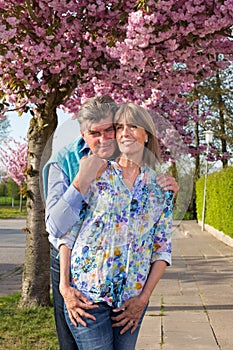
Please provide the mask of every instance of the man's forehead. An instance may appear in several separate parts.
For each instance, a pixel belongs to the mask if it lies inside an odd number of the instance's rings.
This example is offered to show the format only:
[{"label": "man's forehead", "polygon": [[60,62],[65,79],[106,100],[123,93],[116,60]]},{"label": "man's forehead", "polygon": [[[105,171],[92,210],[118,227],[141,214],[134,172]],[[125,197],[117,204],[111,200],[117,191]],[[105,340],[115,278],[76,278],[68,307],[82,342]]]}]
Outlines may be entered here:
[{"label": "man's forehead", "polygon": [[97,122],[91,122],[87,123],[86,127],[86,131],[98,131],[103,130],[112,126],[113,124],[113,118],[114,117],[110,116],[109,117],[101,119]]}]

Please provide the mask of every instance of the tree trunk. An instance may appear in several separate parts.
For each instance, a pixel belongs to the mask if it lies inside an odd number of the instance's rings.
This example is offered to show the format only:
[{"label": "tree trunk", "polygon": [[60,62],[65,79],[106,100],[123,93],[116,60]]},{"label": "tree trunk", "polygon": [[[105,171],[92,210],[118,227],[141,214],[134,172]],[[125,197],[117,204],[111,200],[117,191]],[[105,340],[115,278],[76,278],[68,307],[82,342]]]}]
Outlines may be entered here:
[{"label": "tree trunk", "polygon": [[14,190],[14,183],[12,180],[12,193],[11,198],[12,196],[11,201],[12,202],[11,205],[13,208],[14,206],[14,201],[15,197]]},{"label": "tree trunk", "polygon": [[[218,93],[217,96],[218,101],[219,117],[220,136],[221,142],[221,150],[222,154],[226,153],[227,151],[226,131],[225,128],[225,120],[224,116],[225,106],[222,96],[221,91],[221,81],[218,71],[216,75]],[[228,164],[228,160],[223,158],[222,161],[223,167],[226,167]]]},{"label": "tree trunk", "polygon": [[[191,202],[190,210],[192,213],[192,219],[197,219],[196,202],[196,183],[199,178],[200,178],[200,154],[198,153],[195,158],[195,170],[193,182],[193,192]],[[197,147],[198,148],[200,144],[199,131],[199,124],[197,121],[195,124],[195,147]]]},{"label": "tree trunk", "polygon": [[20,200],[19,209],[21,213],[22,211],[22,193],[20,193]]},{"label": "tree trunk", "polygon": [[[222,154],[227,153],[227,143],[226,139],[225,124],[224,114],[222,110],[220,108],[219,112],[219,116],[220,116],[219,120],[220,124],[221,138],[221,148]],[[227,167],[228,165],[228,160],[224,158],[223,157],[222,162],[223,167]]]},{"label": "tree trunk", "polygon": [[45,108],[40,111],[36,111],[38,115],[32,118],[28,133],[28,158],[27,181],[27,210],[26,233],[27,233],[26,242],[25,260],[22,283],[22,290],[20,306],[31,306],[40,305],[45,306],[50,304],[50,273],[49,250],[48,234],[46,233],[44,215],[44,206],[40,189],[40,165],[46,143],[50,138],[57,126],[57,116],[55,108]]}]

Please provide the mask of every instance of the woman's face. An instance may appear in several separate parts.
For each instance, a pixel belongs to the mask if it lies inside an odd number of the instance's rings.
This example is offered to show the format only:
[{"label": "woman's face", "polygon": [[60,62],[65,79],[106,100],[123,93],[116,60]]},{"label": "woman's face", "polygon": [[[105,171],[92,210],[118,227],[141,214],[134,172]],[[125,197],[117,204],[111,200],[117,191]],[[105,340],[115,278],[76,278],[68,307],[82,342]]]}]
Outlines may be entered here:
[{"label": "woman's face", "polygon": [[148,141],[148,136],[144,128],[141,127],[137,125],[132,124],[128,124],[127,122],[123,120],[116,124],[116,138],[120,152],[124,154],[125,154],[143,153],[144,145],[146,144],[144,143]]}]

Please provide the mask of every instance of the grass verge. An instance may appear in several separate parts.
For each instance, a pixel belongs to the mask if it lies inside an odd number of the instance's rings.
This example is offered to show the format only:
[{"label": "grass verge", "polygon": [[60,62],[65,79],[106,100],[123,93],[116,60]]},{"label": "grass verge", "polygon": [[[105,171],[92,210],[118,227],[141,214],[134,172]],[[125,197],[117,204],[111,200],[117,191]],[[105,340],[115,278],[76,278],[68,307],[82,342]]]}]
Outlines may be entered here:
[{"label": "grass verge", "polygon": [[19,308],[18,305],[20,298],[20,294],[18,293],[8,296],[0,297],[0,325],[1,323],[0,332],[0,350],[53,350],[57,350],[59,349],[55,327],[52,307]]},{"label": "grass verge", "polygon": [[22,208],[24,209],[20,212],[19,208],[15,207],[6,207],[0,206],[0,219],[4,219],[19,218],[25,218],[26,216],[26,208]]}]

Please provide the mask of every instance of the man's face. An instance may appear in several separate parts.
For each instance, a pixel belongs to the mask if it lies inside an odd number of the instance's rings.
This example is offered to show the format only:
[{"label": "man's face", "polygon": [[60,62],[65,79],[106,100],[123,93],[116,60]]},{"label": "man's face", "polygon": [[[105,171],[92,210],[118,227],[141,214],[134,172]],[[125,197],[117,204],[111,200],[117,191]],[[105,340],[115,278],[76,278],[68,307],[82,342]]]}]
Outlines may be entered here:
[{"label": "man's face", "polygon": [[83,138],[90,148],[93,154],[95,154],[101,158],[106,159],[110,159],[113,154],[116,148],[115,133],[112,120],[112,116],[108,116],[110,117],[104,118],[97,122],[92,124],[88,129],[81,133]]}]

